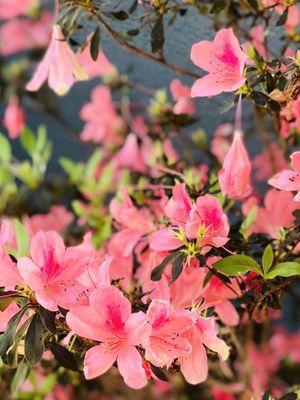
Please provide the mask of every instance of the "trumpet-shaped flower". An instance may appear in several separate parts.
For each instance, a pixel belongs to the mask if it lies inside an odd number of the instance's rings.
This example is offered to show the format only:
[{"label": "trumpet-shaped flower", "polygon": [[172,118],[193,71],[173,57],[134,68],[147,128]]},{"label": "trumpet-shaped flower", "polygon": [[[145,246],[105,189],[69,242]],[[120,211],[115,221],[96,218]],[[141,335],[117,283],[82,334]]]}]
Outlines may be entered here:
[{"label": "trumpet-shaped flower", "polygon": [[147,381],[145,369],[143,367],[143,362],[142,357],[136,347],[140,345],[147,346],[149,342],[150,327],[147,322],[146,316],[143,312],[131,313],[131,303],[115,286],[103,289],[98,289],[93,292],[90,298],[90,305],[75,307],[67,314],[67,322],[71,329],[78,335],[82,337],[101,342],[87,351],[84,361],[84,374],[87,379],[92,379],[103,374],[111,368],[116,360],[119,371],[127,385],[134,389],[139,389],[146,385]]},{"label": "trumpet-shaped flower", "polygon": [[231,92],[236,90],[242,86],[246,80],[243,74],[245,63],[247,59],[247,55],[241,50],[238,40],[234,34],[233,30],[231,28],[218,31],[213,42],[204,40],[194,44],[191,50],[191,59],[195,65],[207,71],[209,74],[196,81],[192,87],[191,92],[191,97],[198,97],[213,96],[225,92]]},{"label": "trumpet-shaped flower", "polygon": [[74,53],[65,39],[60,26],[56,24],[53,28],[52,38],[50,44],[44,57],[38,66],[32,78],[27,84],[26,89],[30,91],[37,91],[47,79],[50,87],[59,95],[63,95],[67,93],[75,81],[75,77],[79,80],[85,80],[89,78],[79,63]]},{"label": "trumpet-shaped flower", "polygon": [[270,179],[268,182],[271,186],[284,191],[292,191],[299,192],[295,196],[295,201],[300,201],[300,151],[296,151],[291,156],[291,170],[285,170],[280,172]]},{"label": "trumpet-shaped flower", "polygon": [[52,311],[56,311],[58,305],[67,309],[80,303],[85,287],[77,282],[77,277],[78,279],[94,260],[95,254],[93,247],[87,244],[82,244],[75,247],[66,248],[61,237],[56,232],[44,232],[40,231],[31,239],[30,246],[30,257],[21,257],[18,261],[18,268],[23,279],[28,286],[33,290],[38,301],[44,307]]}]

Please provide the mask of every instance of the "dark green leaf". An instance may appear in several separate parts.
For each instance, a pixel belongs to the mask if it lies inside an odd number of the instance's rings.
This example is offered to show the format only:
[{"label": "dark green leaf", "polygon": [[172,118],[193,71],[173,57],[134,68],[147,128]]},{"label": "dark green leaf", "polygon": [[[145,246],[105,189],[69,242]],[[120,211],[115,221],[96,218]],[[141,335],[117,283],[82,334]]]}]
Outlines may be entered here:
[{"label": "dark green leaf", "polygon": [[213,5],[210,11],[211,14],[216,14],[221,12],[225,8],[227,1],[225,0],[215,0]]},{"label": "dark green leaf", "polygon": [[100,45],[100,26],[97,26],[92,37],[90,47],[90,52],[91,56],[94,61],[97,61],[99,53]]},{"label": "dark green leaf", "polygon": [[271,245],[268,245],[265,249],[262,258],[262,265],[264,273],[267,273],[270,269],[272,265],[274,257],[273,250]]},{"label": "dark green leaf", "polygon": [[140,30],[138,29],[130,29],[132,30],[128,30],[127,33],[129,36],[137,36],[139,34]]},{"label": "dark green leaf", "polygon": [[171,279],[171,283],[175,282],[178,278],[182,272],[184,266],[185,258],[186,260],[186,255],[182,253],[181,253],[178,258],[175,259],[172,266]]},{"label": "dark green leaf", "polygon": [[17,327],[19,324],[22,318],[28,307],[23,307],[22,309],[9,320],[5,333],[1,336],[0,341],[0,356],[4,356],[9,348],[11,347],[13,343],[16,336],[17,331]]},{"label": "dark green leaf", "polygon": [[110,12],[109,15],[110,15],[116,19],[119,20],[123,21],[127,19],[130,16],[123,10],[119,10],[121,11]]},{"label": "dark green leaf", "polygon": [[257,91],[253,91],[252,93],[252,97],[255,102],[256,103],[260,105],[265,105],[267,103],[267,99],[265,95],[262,93]]},{"label": "dark green leaf", "polygon": [[56,332],[55,315],[56,315],[55,312],[52,312],[40,306],[40,307],[38,310],[39,315],[42,322],[44,326],[47,330],[53,334],[57,333]]},{"label": "dark green leaf", "polygon": [[272,100],[268,100],[268,104],[270,108],[273,112],[277,113],[281,111],[281,107],[279,103],[276,101]]},{"label": "dark green leaf", "polygon": [[160,15],[157,19],[153,26],[151,33],[151,48],[153,53],[155,53],[161,51],[163,47],[164,43],[164,30],[163,19],[163,15]]},{"label": "dark green leaf", "polygon": [[6,356],[6,361],[8,365],[12,368],[16,368],[17,367],[18,349],[19,343],[20,341],[23,337],[26,331],[28,326],[32,319],[32,317],[29,317],[18,330],[15,336],[13,345],[8,349]]},{"label": "dark green leaf", "polygon": [[12,398],[16,397],[22,385],[26,379],[30,371],[30,368],[25,358],[26,357],[24,357],[18,366],[15,374],[12,380],[11,386]]},{"label": "dark green leaf", "polygon": [[270,400],[271,395],[268,389],[264,394],[262,398],[262,400]]},{"label": "dark green leaf", "polygon": [[134,0],[133,4],[131,6],[128,11],[130,15],[131,14],[134,13],[137,8],[138,4],[138,0]]},{"label": "dark green leaf", "polygon": [[297,400],[298,398],[297,394],[293,392],[290,392],[286,394],[279,398],[281,399],[278,400]]},{"label": "dark green leaf", "polygon": [[280,26],[285,24],[287,20],[288,14],[288,9],[289,11],[288,7],[287,7],[278,19],[276,23],[276,26]]},{"label": "dark green leaf", "polygon": [[216,262],[213,266],[213,268],[230,276],[236,276],[240,274],[245,274],[251,270],[256,272],[261,273],[260,265],[253,259],[251,257],[242,255],[232,255]]},{"label": "dark green leaf", "polygon": [[78,370],[78,366],[76,360],[71,352],[61,345],[57,343],[50,343],[50,349],[55,358],[61,366],[65,368],[71,370],[76,371]]},{"label": "dark green leaf", "polygon": [[156,377],[162,381],[167,382],[169,381],[164,371],[163,370],[163,369],[157,367],[152,364],[150,364],[151,369],[153,373]]},{"label": "dark green leaf", "polygon": [[269,279],[273,279],[278,276],[284,277],[288,277],[300,275],[300,264],[296,262],[284,262],[276,265],[267,273],[266,278]]},{"label": "dark green leaf", "polygon": [[42,358],[44,351],[44,344],[43,335],[44,327],[38,313],[36,313],[33,318],[29,326],[25,339],[25,355],[28,362],[32,367],[36,365]]},{"label": "dark green leaf", "polygon": [[159,265],[154,268],[151,274],[151,279],[154,281],[159,281],[161,278],[164,271],[168,264],[172,263],[178,256],[179,258],[179,253],[172,253],[163,260]]},{"label": "dark green leaf", "polygon": [[257,0],[247,0],[250,6],[257,12],[259,10],[259,6],[258,5]]}]

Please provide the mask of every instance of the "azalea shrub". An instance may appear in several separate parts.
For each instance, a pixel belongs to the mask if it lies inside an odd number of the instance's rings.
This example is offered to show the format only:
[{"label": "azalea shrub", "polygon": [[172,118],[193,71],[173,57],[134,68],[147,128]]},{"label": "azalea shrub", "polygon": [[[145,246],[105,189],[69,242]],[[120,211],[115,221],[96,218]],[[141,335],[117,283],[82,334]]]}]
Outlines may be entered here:
[{"label": "azalea shrub", "polygon": [[[22,1],[0,0],[1,97],[5,105],[0,145],[0,399],[60,400],[73,399],[99,400],[116,399],[290,400],[300,398],[299,276],[300,272],[300,99],[299,3],[292,0],[247,0],[243,1],[163,0],[103,1],[98,0]],[[103,50],[102,42],[105,35],[124,51],[130,61],[131,53],[147,61],[149,70],[156,63],[174,75],[158,91],[147,82],[132,80],[131,71],[122,72],[122,66],[113,65],[109,51]],[[210,20],[212,36],[201,37],[181,55],[185,66],[174,63],[166,49],[172,41],[171,27],[175,22],[185,23],[191,13],[201,21]],[[59,124],[61,138],[71,133],[80,146],[89,148],[89,158],[57,157],[47,122],[36,129],[31,128],[31,109],[47,114]],[[93,80],[89,97],[75,103],[82,125],[77,133],[65,118],[56,96],[72,96],[73,86],[86,85],[87,80]],[[197,113],[206,103],[217,120],[221,114],[226,121],[213,132],[205,131]],[[245,114],[256,123],[249,129]],[[220,94],[224,102],[220,110],[216,99]],[[132,91],[142,94],[140,103]],[[48,165],[50,161],[55,164],[54,172]]]}]

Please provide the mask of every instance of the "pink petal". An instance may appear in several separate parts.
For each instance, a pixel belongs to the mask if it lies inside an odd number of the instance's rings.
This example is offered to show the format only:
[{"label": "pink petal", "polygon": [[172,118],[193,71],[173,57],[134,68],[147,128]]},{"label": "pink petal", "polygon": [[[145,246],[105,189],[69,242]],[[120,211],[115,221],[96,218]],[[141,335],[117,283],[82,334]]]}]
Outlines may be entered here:
[{"label": "pink petal", "polygon": [[150,236],[150,248],[156,251],[164,251],[177,249],[183,245],[181,241],[175,237],[174,238],[174,233],[172,228],[166,228],[154,233]]},{"label": "pink petal", "polygon": [[146,373],[143,367],[143,362],[142,358],[140,354],[136,348],[132,346],[128,346],[123,348],[119,354],[117,359],[118,367],[120,373],[124,379],[125,383],[130,387],[134,389],[140,389],[146,385],[147,383]]},{"label": "pink petal", "polygon": [[10,257],[4,249],[3,246],[0,246],[0,286],[15,286],[23,283],[23,280],[20,275],[19,271],[17,267],[13,262]]},{"label": "pink petal", "polygon": [[129,318],[126,323],[126,330],[129,336],[128,341],[131,345],[141,345],[145,348],[149,343],[149,339],[151,328],[147,322],[147,317],[145,313],[139,311],[139,312],[131,314]]},{"label": "pink petal", "polygon": [[222,322],[226,325],[230,326],[234,326],[238,325],[239,321],[239,316],[235,308],[229,300],[225,300],[219,304],[215,305],[215,310],[219,317]]},{"label": "pink petal", "polygon": [[198,317],[196,326],[201,333],[201,338],[204,344],[213,351],[217,352],[222,360],[226,360],[228,358],[230,349],[223,340],[217,337],[217,330],[214,318],[206,318]]},{"label": "pink petal", "polygon": [[73,308],[68,313],[66,317],[66,321],[68,325],[71,329],[73,331],[78,335],[82,337],[87,338],[91,340],[101,340],[102,336],[101,337],[101,332],[104,320],[100,318],[98,313],[95,312],[95,309],[87,306],[79,306]]},{"label": "pink petal", "polygon": [[219,83],[219,79],[215,76],[212,74],[208,74],[202,78],[198,79],[193,85],[191,89],[191,97],[208,97],[217,95],[225,91],[226,86],[221,83]]},{"label": "pink petal", "polygon": [[291,156],[291,166],[293,170],[299,172],[300,174],[300,151],[296,152],[294,152]]},{"label": "pink petal", "polygon": [[88,350],[85,356],[84,363],[84,374],[87,379],[93,379],[103,374],[108,371],[116,360],[118,354],[108,351],[107,350],[104,345],[97,345]]},{"label": "pink petal", "polygon": [[270,179],[269,179],[268,183],[278,189],[286,191],[298,191],[300,188],[300,173],[292,171],[293,170],[285,170],[281,172],[280,172]]},{"label": "pink petal", "polygon": [[204,40],[197,43],[192,46],[190,57],[194,64],[203,69],[207,71],[214,71],[215,69],[214,63],[216,62],[216,51],[215,47],[213,43],[209,41]]},{"label": "pink petal", "polygon": [[63,240],[56,232],[52,231],[48,232],[44,232],[40,231],[31,239],[30,246],[30,254],[32,259],[35,264],[41,268],[45,263],[46,258],[50,253],[56,261],[60,260],[65,250],[65,248]]},{"label": "pink petal", "polygon": [[37,265],[32,262],[30,258],[26,257],[23,257],[18,260],[18,267],[20,274],[24,280],[32,290],[39,290],[42,286],[43,288],[43,283],[40,277],[40,269]]}]

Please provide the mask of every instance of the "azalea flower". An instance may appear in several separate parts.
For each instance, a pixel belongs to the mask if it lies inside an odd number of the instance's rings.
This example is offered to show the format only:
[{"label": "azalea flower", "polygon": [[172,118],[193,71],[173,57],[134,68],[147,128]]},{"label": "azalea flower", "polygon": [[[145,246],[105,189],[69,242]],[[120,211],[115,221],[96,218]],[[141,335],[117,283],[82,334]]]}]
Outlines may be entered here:
[{"label": "azalea flower", "polygon": [[75,77],[79,80],[85,80],[89,78],[77,60],[75,55],[64,37],[60,26],[56,24],[53,27],[52,39],[45,55],[43,59],[38,66],[36,71],[30,81],[26,86],[26,89],[30,91],[37,91],[48,78],[48,85],[59,95],[63,95],[67,93],[75,81]]},{"label": "azalea flower", "polygon": [[173,112],[178,115],[183,114],[187,114],[189,115],[194,113],[196,109],[194,104],[190,96],[191,96],[191,92],[190,88],[182,84],[180,80],[176,79],[173,79],[170,85],[170,90],[174,100],[176,101],[176,103],[173,108]]},{"label": "azalea flower", "polygon": [[229,355],[229,348],[223,340],[217,337],[216,325],[213,318],[203,318],[194,313],[191,312],[194,323],[191,328],[187,329],[183,334],[191,344],[192,348],[190,353],[179,358],[180,368],[187,382],[191,384],[198,384],[206,380],[208,372],[208,364],[206,351],[204,345],[213,351],[217,352],[222,360],[226,360]]},{"label": "azalea flower", "polygon": [[249,196],[252,192],[252,188],[250,179],[251,169],[251,165],[248,154],[243,142],[241,127],[241,99],[240,99],[237,107],[235,128],[233,142],[224,160],[222,168],[218,175],[222,193],[231,199],[242,200]]},{"label": "azalea flower", "polygon": [[147,384],[146,372],[143,366],[142,357],[136,347],[140,345],[145,346],[149,345],[149,341],[150,327],[147,323],[146,316],[143,312],[131,313],[131,303],[117,288],[113,287],[103,289],[95,290],[90,297],[90,305],[75,307],[67,314],[67,322],[70,328],[78,335],[85,338],[101,342],[87,351],[84,361],[84,374],[87,379],[92,379],[103,374],[111,368],[116,360],[119,371],[127,385],[134,389],[139,389],[143,387]]},{"label": "azalea flower", "polygon": [[169,368],[174,359],[189,353],[191,347],[187,339],[181,336],[181,333],[187,329],[191,323],[190,319],[182,312],[178,311],[172,311],[168,300],[153,300],[150,305],[147,312],[147,320],[152,329],[150,335],[150,344],[146,347],[145,358],[154,365],[158,367],[166,366]]},{"label": "azalea flower", "polygon": [[58,306],[68,309],[72,306],[76,305],[82,301],[81,296],[86,288],[76,281],[89,266],[93,262],[95,255],[93,247],[84,243],[78,246],[65,248],[62,238],[56,232],[44,232],[40,231],[30,240],[30,257],[21,257],[18,261],[18,266],[19,272],[24,282],[34,291],[38,302],[45,308],[52,311],[56,311]]},{"label": "azalea flower", "polygon": [[9,19],[14,18],[18,16],[26,14],[37,2],[37,0],[26,0],[18,1],[4,0],[0,0],[0,19]]},{"label": "azalea flower", "polygon": [[295,196],[295,201],[300,201],[300,151],[294,152],[291,156],[291,170],[285,170],[280,172],[270,179],[268,183],[278,189],[285,191],[292,191],[299,192]]},{"label": "azalea flower", "polygon": [[21,106],[17,97],[13,96],[9,99],[9,103],[5,111],[3,123],[4,127],[7,129],[10,139],[14,139],[18,138],[20,134],[21,134],[25,127],[26,116],[24,110]]},{"label": "azalea flower", "polygon": [[238,41],[232,29],[229,28],[218,31],[213,42],[205,40],[199,42],[193,45],[191,51],[191,59],[195,65],[207,71],[208,75],[196,81],[192,87],[191,92],[191,97],[207,97],[214,96],[223,92],[231,92],[236,90],[242,86],[246,80],[243,74],[245,63],[248,57],[241,49]]}]

